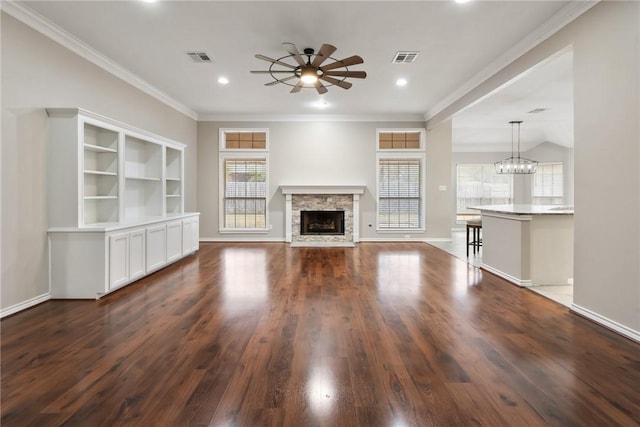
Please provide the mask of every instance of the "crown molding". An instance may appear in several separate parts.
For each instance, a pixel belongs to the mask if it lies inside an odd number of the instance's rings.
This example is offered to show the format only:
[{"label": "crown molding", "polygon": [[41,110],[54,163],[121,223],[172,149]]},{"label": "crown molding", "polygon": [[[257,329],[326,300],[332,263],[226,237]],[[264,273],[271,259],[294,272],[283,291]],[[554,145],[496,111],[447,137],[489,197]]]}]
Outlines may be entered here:
[{"label": "crown molding", "polygon": [[247,114],[200,114],[197,121],[230,122],[424,122],[424,116],[419,112],[414,114],[380,114],[358,115],[340,115],[342,114],[330,115],[300,114],[298,115],[276,114],[268,115],[257,114],[253,115]]},{"label": "crown molding", "polygon": [[572,1],[563,7],[541,26],[521,40],[486,67],[477,73],[469,80],[452,93],[426,112],[423,118],[426,122],[441,112],[475,88],[523,55],[567,25],[575,19],[600,2],[600,0],[594,0],[592,1]]},{"label": "crown molding", "polygon": [[179,112],[197,121],[198,114],[186,105],[178,101],[120,65],[45,18],[23,5],[11,0],[0,1],[1,10],[71,51],[108,72],[167,105]]}]

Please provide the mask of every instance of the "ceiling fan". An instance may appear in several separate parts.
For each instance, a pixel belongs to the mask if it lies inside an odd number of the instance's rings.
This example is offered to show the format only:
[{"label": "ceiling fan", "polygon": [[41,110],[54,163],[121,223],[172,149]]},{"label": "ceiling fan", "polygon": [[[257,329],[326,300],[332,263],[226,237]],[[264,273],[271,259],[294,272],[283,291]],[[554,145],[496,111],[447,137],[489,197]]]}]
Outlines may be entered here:
[{"label": "ceiling fan", "polygon": [[[352,83],[345,80],[349,78],[366,78],[366,71],[350,71],[348,67],[364,63],[362,58],[356,55],[340,60],[331,57],[337,48],[329,44],[323,44],[317,53],[311,48],[304,48],[302,55],[294,44],[284,42],[283,46],[289,55],[275,59],[259,54],[254,55],[258,59],[263,60],[271,63],[268,70],[250,71],[255,74],[268,74],[275,80],[264,85],[269,86],[281,83],[292,87],[290,93],[297,93],[303,88],[314,87],[320,95],[328,92],[327,87],[335,85],[345,89],[351,88]],[[323,66],[322,64],[329,59],[333,61]]]}]

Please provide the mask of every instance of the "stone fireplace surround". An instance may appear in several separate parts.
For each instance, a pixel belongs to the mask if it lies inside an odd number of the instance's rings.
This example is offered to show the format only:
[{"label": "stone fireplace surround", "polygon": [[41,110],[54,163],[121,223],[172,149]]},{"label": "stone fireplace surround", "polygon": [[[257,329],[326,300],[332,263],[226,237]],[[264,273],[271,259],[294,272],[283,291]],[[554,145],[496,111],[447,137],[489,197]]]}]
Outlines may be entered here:
[{"label": "stone fireplace surround", "polygon": [[[365,186],[341,185],[288,185],[279,187],[285,197],[285,241],[291,243],[291,246],[342,246],[353,247],[359,240],[360,218],[359,206],[360,196],[364,194]],[[345,210],[344,235],[300,235],[300,210]]]}]

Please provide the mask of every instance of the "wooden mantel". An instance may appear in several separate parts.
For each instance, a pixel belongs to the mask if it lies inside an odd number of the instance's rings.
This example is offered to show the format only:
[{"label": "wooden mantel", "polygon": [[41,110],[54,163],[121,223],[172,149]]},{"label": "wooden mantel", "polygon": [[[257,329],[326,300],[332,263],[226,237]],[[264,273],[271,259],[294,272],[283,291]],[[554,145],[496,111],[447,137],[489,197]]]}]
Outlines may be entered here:
[{"label": "wooden mantel", "polygon": [[354,194],[363,195],[367,186],[358,185],[284,185],[280,186],[283,195],[292,194],[349,194],[356,195]]}]

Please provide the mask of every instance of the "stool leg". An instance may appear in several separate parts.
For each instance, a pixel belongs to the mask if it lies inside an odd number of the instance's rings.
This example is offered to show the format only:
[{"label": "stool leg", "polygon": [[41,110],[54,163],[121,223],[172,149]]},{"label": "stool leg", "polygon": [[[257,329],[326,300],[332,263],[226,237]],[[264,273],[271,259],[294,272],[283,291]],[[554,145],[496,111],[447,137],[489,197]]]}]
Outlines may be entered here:
[{"label": "stool leg", "polygon": [[477,246],[477,227],[474,227],[473,230],[473,252],[474,256],[476,254]]},{"label": "stool leg", "polygon": [[469,226],[467,226],[466,229],[466,254],[468,258],[469,256]]}]

